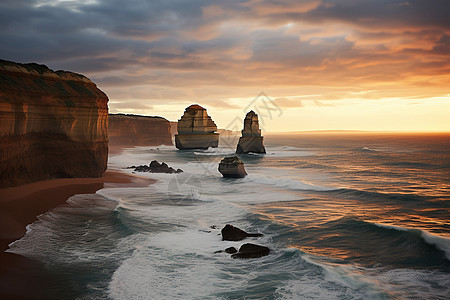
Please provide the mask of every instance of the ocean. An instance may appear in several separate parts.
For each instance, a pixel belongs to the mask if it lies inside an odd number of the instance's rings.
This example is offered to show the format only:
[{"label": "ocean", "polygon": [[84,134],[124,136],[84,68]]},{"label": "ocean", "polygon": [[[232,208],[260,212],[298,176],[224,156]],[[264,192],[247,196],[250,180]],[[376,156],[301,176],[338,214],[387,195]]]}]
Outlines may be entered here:
[{"label": "ocean", "polygon": [[[170,166],[184,170],[181,174],[136,173],[140,176],[157,179],[157,183],[141,188],[105,188],[94,194],[76,195],[60,206],[40,216],[38,221],[28,226],[26,236],[10,245],[10,251],[42,262],[51,284],[53,296],[59,299],[450,299],[450,138],[449,134],[300,133],[296,134],[267,134],[264,138],[267,154],[240,155],[249,176],[239,179],[225,179],[217,170],[219,160],[235,153],[236,138],[223,138],[218,149],[180,151],[170,146],[126,148],[122,153],[109,156],[109,167],[132,173],[128,166],[148,164],[153,160],[164,161]],[[271,249],[270,255],[255,259],[232,259],[228,253],[213,253],[231,246],[238,248],[246,242],[267,246]],[[264,233],[264,237],[250,238],[239,242],[221,241],[220,229],[229,223],[248,232]]]}]

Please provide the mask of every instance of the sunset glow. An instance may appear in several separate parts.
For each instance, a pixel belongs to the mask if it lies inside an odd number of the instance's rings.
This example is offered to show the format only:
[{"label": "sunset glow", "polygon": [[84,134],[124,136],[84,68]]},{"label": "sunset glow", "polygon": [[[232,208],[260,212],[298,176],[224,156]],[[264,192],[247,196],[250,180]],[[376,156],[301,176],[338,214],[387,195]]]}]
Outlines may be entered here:
[{"label": "sunset glow", "polygon": [[364,0],[358,1],[314,0],[186,1],[182,2],[101,0],[93,1],[43,1],[7,1],[0,4],[0,57],[8,60],[43,63],[54,69],[72,70],[89,76],[109,97],[110,113],[127,113],[162,116],[172,121],[179,119],[185,107],[193,103],[204,106],[220,128],[228,128],[236,117],[242,119],[248,108],[258,106],[257,96],[264,91],[277,112],[272,115],[259,112],[266,132],[314,130],[425,131],[450,131],[450,5],[447,0],[428,0],[394,1]]}]

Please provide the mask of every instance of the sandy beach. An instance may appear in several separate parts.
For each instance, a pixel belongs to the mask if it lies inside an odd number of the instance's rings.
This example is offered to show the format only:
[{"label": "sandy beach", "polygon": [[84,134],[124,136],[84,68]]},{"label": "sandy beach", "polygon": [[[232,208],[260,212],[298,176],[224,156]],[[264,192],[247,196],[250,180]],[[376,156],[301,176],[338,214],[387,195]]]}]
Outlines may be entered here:
[{"label": "sandy beach", "polygon": [[61,204],[65,203],[67,199],[76,194],[89,194],[105,187],[118,187],[122,186],[133,187],[147,186],[155,181],[154,180],[126,174],[116,170],[107,170],[101,178],[70,178],[58,179],[36,182],[12,188],[0,189],[0,299],[43,299],[48,298],[46,288],[50,283],[46,281],[45,274],[41,266],[36,262],[17,255],[5,252],[9,244],[24,236],[26,232],[26,226],[36,221],[38,216]]}]

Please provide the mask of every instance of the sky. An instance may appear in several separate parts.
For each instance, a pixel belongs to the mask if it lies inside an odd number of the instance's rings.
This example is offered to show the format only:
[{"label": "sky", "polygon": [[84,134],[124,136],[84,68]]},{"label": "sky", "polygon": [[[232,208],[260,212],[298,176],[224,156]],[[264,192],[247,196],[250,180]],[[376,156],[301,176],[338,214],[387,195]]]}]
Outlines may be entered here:
[{"label": "sky", "polygon": [[63,69],[83,74],[93,81],[108,95],[110,112],[162,116],[172,121],[179,119],[188,105],[195,103],[202,105],[220,128],[239,130],[246,113],[252,109],[258,113],[263,132],[323,130],[417,131],[450,131],[450,0],[444,0],[221,0],[85,0],[0,0],[0,58],[23,63],[34,62],[44,64],[55,70]]}]

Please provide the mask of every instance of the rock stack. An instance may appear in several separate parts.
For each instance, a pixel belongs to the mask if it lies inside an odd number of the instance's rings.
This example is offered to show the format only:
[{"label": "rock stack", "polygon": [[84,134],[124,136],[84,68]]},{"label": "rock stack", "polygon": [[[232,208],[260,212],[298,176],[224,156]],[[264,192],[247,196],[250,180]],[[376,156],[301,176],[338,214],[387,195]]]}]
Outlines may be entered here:
[{"label": "rock stack", "polygon": [[253,111],[249,111],[244,120],[244,127],[242,131],[242,135],[239,140],[236,151],[239,154],[252,152],[255,153],[266,153],[265,148],[263,144],[263,138],[261,135],[261,131],[259,127],[258,115]]},{"label": "rock stack", "polygon": [[178,133],[175,137],[175,143],[177,148],[181,150],[192,149],[207,149],[210,147],[218,147],[219,138],[219,134],[214,131],[218,131],[216,125],[208,115],[205,108],[195,104],[186,108],[184,114],[178,121],[178,125],[177,127]]},{"label": "rock stack", "polygon": [[232,157],[225,157],[219,164],[218,171],[224,176],[222,177],[242,178],[246,176],[247,174],[245,170],[244,163],[240,160],[238,156],[234,156]]}]

